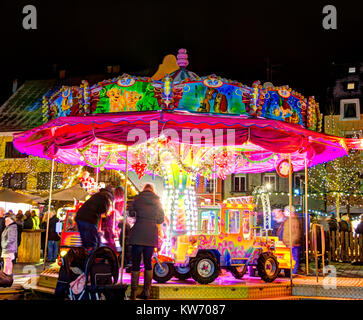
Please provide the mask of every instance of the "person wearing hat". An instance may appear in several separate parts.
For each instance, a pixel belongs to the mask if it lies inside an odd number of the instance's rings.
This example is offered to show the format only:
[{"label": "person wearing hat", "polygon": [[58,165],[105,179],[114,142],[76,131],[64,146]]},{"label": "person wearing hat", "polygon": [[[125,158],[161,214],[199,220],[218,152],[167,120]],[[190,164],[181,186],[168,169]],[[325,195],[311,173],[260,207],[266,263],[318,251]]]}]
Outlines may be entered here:
[{"label": "person wearing hat", "polygon": [[12,261],[15,257],[15,253],[17,252],[17,241],[18,235],[17,226],[14,215],[5,215],[5,228],[2,233],[1,238],[1,243],[2,251],[1,256],[4,260],[4,268],[3,273],[9,277],[12,277],[13,270],[13,266]]},{"label": "person wearing hat", "polygon": [[363,214],[361,214],[360,217],[360,222],[357,226],[355,230],[356,234],[363,234]]},{"label": "person wearing hat", "polygon": [[103,188],[98,192],[91,196],[79,209],[76,214],[75,218],[82,242],[83,247],[85,247],[89,252],[97,248],[100,244],[100,238],[98,232],[98,226],[101,216],[107,214],[114,200],[113,190],[111,186],[107,186],[106,188]]}]

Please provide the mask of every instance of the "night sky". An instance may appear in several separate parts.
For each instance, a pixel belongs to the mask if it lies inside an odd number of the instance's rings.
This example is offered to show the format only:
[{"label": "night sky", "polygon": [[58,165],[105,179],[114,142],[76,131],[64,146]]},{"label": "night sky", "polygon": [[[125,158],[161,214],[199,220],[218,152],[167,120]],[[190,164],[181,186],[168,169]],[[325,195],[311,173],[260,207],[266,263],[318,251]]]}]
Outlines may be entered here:
[{"label": "night sky", "polygon": [[[256,80],[266,81],[266,62],[268,58],[273,66],[272,81],[275,85],[288,85],[306,96],[313,95],[320,101],[323,111],[327,87],[331,78],[329,71],[332,63],[363,61],[363,13],[363,1],[313,1],[309,4],[305,1],[222,1],[218,2],[204,1],[149,1],[145,4],[139,1],[55,1],[27,1],[1,0],[0,7],[1,16],[0,27],[1,51],[0,104],[11,95],[12,82],[15,77],[21,82],[30,79],[50,78],[53,63],[68,70],[71,75],[85,77],[89,74],[104,73],[107,65],[120,64],[120,74],[125,72],[134,75],[152,76],[166,54],[176,54],[179,48],[187,48],[190,63],[188,69],[202,76],[212,73],[250,85]],[[22,8],[29,3],[37,7],[38,14],[38,30],[24,30],[22,26],[23,17]],[[338,30],[324,30],[322,26],[324,4],[336,5],[338,16]]]}]

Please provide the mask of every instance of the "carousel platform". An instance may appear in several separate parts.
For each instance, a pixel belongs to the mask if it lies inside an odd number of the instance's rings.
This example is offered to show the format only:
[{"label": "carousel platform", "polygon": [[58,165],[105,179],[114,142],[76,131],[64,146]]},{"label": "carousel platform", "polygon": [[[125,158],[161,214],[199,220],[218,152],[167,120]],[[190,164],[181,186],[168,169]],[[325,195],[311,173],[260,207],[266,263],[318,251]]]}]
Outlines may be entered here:
[{"label": "carousel platform", "polygon": [[[300,276],[293,279],[293,286],[291,287],[290,278],[278,278],[272,283],[266,283],[259,278],[251,277],[247,275],[241,280],[236,279],[228,273],[224,273],[212,283],[207,285],[201,285],[190,279],[183,281],[173,278],[165,284],[153,283],[151,293],[151,299],[160,300],[220,300],[224,299],[229,300],[294,300],[308,300],[312,299],[327,300],[333,299],[334,300],[356,299],[363,300],[363,279],[355,278],[320,278],[316,283],[316,277],[308,276]],[[56,267],[43,271],[40,275],[38,281],[31,286],[32,290],[53,295],[57,281],[58,275]],[[124,273],[122,282],[130,284],[130,274]],[[140,278],[139,290],[141,291],[143,285],[142,280],[143,276],[141,273]],[[129,296],[130,287],[126,291]]]}]

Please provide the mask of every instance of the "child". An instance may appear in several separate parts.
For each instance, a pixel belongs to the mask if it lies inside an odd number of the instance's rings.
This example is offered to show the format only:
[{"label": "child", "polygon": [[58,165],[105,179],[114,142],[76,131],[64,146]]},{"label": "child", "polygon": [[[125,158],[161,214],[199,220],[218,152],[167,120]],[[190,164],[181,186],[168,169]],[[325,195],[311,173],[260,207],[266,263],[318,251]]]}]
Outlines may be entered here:
[{"label": "child", "polygon": [[13,278],[13,266],[12,261],[15,257],[15,253],[17,252],[17,240],[18,234],[17,229],[17,225],[13,216],[7,215],[5,217],[5,228],[1,236],[1,240],[2,252],[1,256],[4,260],[4,269],[3,273],[9,278]]}]

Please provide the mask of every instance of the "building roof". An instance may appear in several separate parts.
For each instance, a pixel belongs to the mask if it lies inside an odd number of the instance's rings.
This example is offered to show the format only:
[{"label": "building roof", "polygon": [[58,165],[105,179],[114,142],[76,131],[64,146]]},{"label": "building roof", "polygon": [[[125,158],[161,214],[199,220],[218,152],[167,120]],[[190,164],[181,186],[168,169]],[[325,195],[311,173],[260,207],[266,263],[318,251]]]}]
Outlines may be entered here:
[{"label": "building roof", "polygon": [[24,131],[33,128],[42,124],[42,96],[46,94],[51,94],[51,91],[57,88],[55,78],[50,80],[30,80],[25,82],[0,108],[0,132],[5,132]]}]

